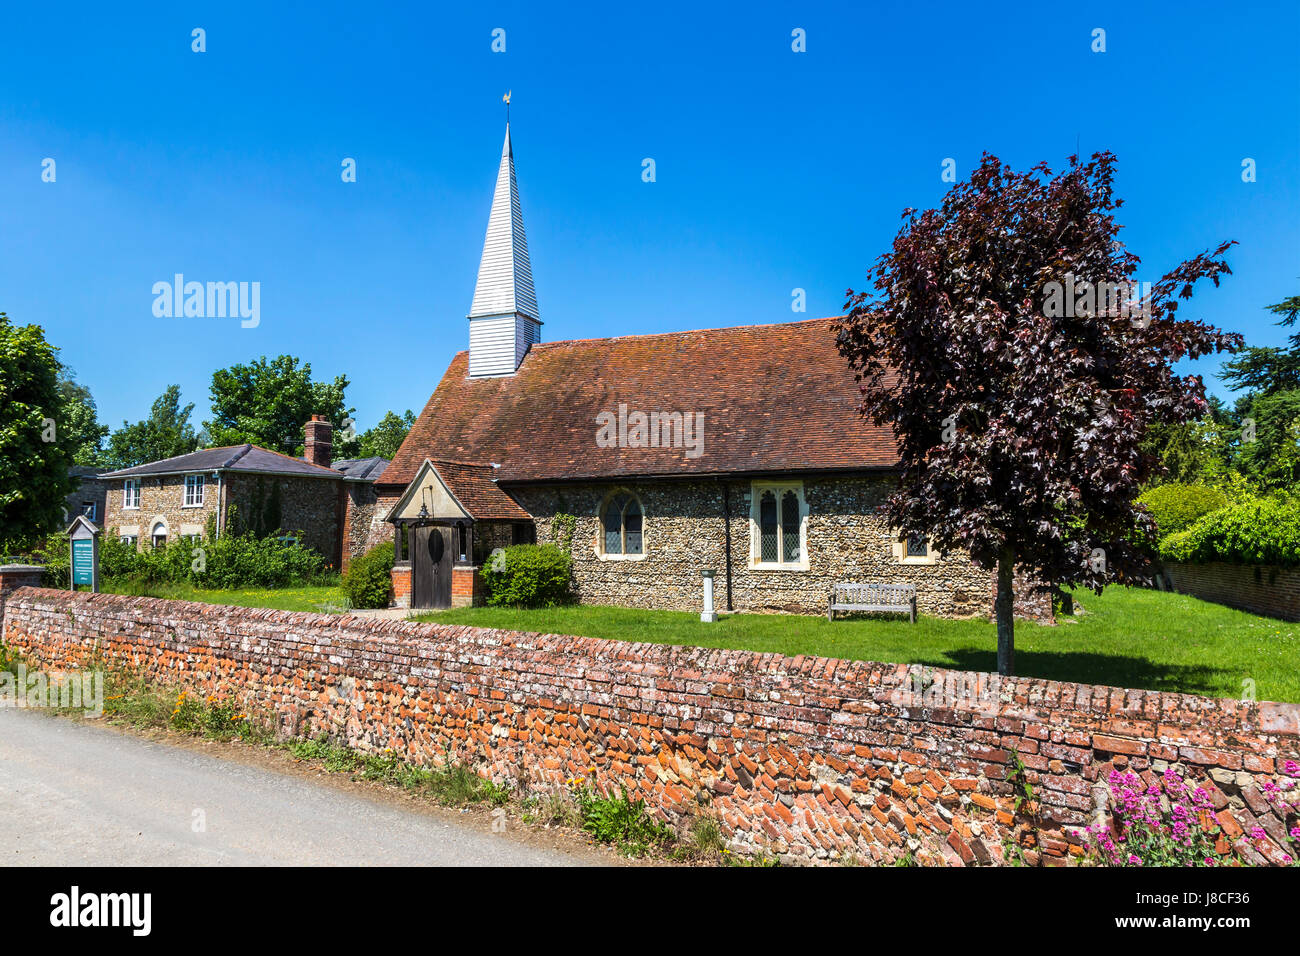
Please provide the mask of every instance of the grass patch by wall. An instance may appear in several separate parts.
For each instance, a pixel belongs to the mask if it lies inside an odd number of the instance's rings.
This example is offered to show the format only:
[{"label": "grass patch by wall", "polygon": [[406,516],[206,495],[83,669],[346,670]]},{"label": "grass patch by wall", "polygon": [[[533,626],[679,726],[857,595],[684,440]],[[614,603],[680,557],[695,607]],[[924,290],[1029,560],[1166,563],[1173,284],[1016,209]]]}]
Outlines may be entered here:
[{"label": "grass patch by wall", "polygon": [[[1016,672],[1023,676],[1240,699],[1251,680],[1256,699],[1300,703],[1300,624],[1278,621],[1172,593],[1112,586],[1099,596],[1087,591],[1075,592],[1075,602],[1084,610],[1054,627],[1016,622]],[[716,624],[700,623],[697,612],[656,611],[597,606],[569,606],[546,609],[464,608],[418,615],[417,620],[625,640],[928,665],[974,671],[996,672],[996,630],[987,620],[953,620],[924,616],[913,626],[904,617],[857,617],[829,622],[823,617],[755,614],[724,615]]]},{"label": "grass patch by wall", "polygon": [[246,607],[256,607],[295,611],[339,613],[346,607],[346,598],[340,585],[277,588],[205,589],[189,583],[144,583],[121,581],[107,584],[101,589],[107,593],[112,593]]}]

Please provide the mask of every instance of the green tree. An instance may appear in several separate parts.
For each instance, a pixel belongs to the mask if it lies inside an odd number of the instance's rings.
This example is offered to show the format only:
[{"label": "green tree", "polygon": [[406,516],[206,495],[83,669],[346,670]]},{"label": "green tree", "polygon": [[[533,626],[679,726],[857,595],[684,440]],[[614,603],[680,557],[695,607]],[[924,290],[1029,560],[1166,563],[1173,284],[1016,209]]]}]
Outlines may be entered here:
[{"label": "green tree", "polygon": [[65,366],[61,370],[59,384],[66,431],[74,465],[93,466],[101,464],[103,442],[110,430],[108,426],[100,424],[97,417],[97,407],[89,388],[75,381],[75,371]]},{"label": "green tree", "polygon": [[[1247,390],[1236,402],[1236,415],[1240,429],[1240,438],[1237,444],[1237,462],[1241,472],[1256,485],[1267,490],[1290,490],[1300,485],[1300,331],[1289,336],[1289,345],[1284,347],[1249,347],[1224,366],[1223,378],[1236,390]],[[1281,316],[1277,324],[1288,327],[1294,326],[1300,316],[1300,296],[1292,296],[1267,307],[1268,312]]]},{"label": "green tree", "polygon": [[4,312],[0,312],[0,543],[7,551],[17,543],[50,533],[61,527],[66,495],[74,489],[68,471],[73,462],[74,447],[60,387],[61,365],[57,358],[57,349],[47,342],[42,329],[34,325],[16,327]]},{"label": "green tree", "polygon": [[401,416],[391,411],[387,412],[381,419],[378,424],[360,435],[358,440],[359,448],[356,458],[378,457],[392,460],[415,421],[415,414],[409,409]]},{"label": "green tree", "polygon": [[[247,365],[237,365],[214,372],[210,391],[212,418],[204,424],[214,446],[250,443],[287,454],[302,455],[304,439],[303,427],[313,414],[322,414],[337,427],[346,422],[353,410],[345,406],[345,389],[349,383],[345,376],[337,376],[332,383],[313,382],[310,363],[300,363],[296,357],[282,355],[269,362],[264,356]],[[344,447],[336,449],[334,457],[343,457]]]},{"label": "green tree", "polygon": [[1164,466],[1165,474],[1158,476],[1153,483],[1196,484],[1221,485],[1232,481],[1234,444],[1239,430],[1235,413],[1216,397],[1207,397],[1207,411],[1201,418],[1182,424],[1156,424],[1150,427],[1142,445],[1144,453],[1154,454]]},{"label": "green tree", "polygon": [[169,385],[161,396],[154,401],[148,418],[132,425],[124,421],[122,427],[110,434],[104,459],[111,468],[120,469],[189,453],[198,448],[198,439],[189,419],[194,407],[193,403],[180,406],[180,385]]}]

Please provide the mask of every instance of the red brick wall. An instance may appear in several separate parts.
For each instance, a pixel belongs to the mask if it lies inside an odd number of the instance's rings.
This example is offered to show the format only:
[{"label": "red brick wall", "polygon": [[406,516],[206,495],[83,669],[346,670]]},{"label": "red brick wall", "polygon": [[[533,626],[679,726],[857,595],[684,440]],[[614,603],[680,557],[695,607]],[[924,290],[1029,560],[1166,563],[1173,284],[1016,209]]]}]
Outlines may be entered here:
[{"label": "red brick wall", "polygon": [[452,607],[461,607],[481,604],[486,593],[486,588],[477,567],[465,566],[452,566],[451,597]]},{"label": "red brick wall", "polygon": [[394,598],[394,607],[410,607],[410,603],[412,584],[412,571],[409,561],[392,567],[391,576]]},{"label": "red brick wall", "polygon": [[[8,645],[53,667],[86,663],[97,650],[107,662],[125,662],[161,682],[234,699],[253,713],[274,714],[283,733],[336,735],[363,751],[391,749],[417,762],[437,762],[444,751],[526,791],[581,775],[605,789],[625,786],[669,822],[684,827],[696,812],[716,815],[732,848],[778,853],[791,862],[844,858],[889,862],[909,853],[926,862],[1000,863],[1004,836],[1020,841],[1031,861],[1058,863],[1080,850],[1074,828],[1096,820],[1107,771],[1116,766],[1149,776],[1169,761],[1206,785],[1220,819],[1243,853],[1254,862],[1281,862],[1287,833],[1262,798],[1260,788],[1300,755],[1300,707],[1073,684],[857,662],[230,607],[30,588],[10,592],[3,630]],[[1040,827],[1016,816],[1007,772],[1013,749],[1027,765],[1040,800]],[[1268,833],[1260,844],[1243,835],[1257,825]]]},{"label": "red brick wall", "polygon": [[1285,569],[1274,567],[1213,562],[1202,564],[1164,564],[1164,571],[1174,590],[1205,600],[1289,621],[1300,621],[1300,569]]}]

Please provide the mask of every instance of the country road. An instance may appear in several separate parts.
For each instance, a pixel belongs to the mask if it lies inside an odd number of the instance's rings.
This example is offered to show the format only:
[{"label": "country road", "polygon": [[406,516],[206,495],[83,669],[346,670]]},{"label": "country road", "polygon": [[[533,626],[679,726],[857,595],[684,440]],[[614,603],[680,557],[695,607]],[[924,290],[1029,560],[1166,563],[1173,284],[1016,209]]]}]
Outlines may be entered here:
[{"label": "country road", "polygon": [[5,708],[0,709],[0,831],[6,834],[0,865],[213,865],[589,865],[603,862],[598,856],[533,845],[486,830],[447,811],[403,807],[395,801],[264,766],[222,758],[193,749],[38,712]]}]

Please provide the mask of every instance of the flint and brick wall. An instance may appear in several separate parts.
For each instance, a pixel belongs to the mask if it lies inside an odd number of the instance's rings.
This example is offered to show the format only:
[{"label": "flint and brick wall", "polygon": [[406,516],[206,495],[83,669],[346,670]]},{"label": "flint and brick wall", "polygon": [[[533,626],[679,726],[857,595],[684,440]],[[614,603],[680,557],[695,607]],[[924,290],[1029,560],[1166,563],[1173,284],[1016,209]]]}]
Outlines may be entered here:
[{"label": "flint and brick wall", "polygon": [[1173,590],[1208,601],[1288,621],[1300,621],[1300,568],[1287,568],[1214,562],[1201,564],[1165,563],[1163,571]]},{"label": "flint and brick wall", "polygon": [[143,476],[140,480],[140,507],[129,509],[123,507],[123,479],[117,479],[110,483],[103,525],[106,533],[115,537],[127,534],[138,535],[137,549],[152,547],[151,532],[157,522],[164,521],[169,541],[191,534],[204,534],[210,516],[216,516],[219,533],[230,529],[230,505],[234,504],[238,524],[243,528],[256,527],[276,517],[272,512],[278,510],[278,527],[286,533],[302,532],[302,544],[321,553],[329,564],[340,566],[340,529],[344,521],[345,505],[341,480],[227,472],[219,484],[206,474],[203,505],[184,506],[184,476]]},{"label": "flint and brick wall", "polygon": [[[9,593],[2,633],[11,648],[51,667],[84,666],[94,661],[131,666],[153,680],[230,700],[252,713],[271,715],[285,734],[330,735],[364,752],[390,749],[413,762],[437,763],[444,752],[528,793],[581,776],[608,793],[624,786],[667,822],[684,829],[698,813],[716,817],[731,848],[778,854],[791,863],[849,858],[888,864],[908,855],[923,863],[1000,863],[1004,838],[1019,844],[1030,863],[1061,863],[1082,852],[1076,828],[1095,821],[1105,805],[1105,778],[1111,767],[1132,770],[1147,779],[1171,765],[1204,785],[1227,836],[1252,863],[1282,863],[1289,824],[1266,803],[1261,790],[1300,758],[1300,707],[1019,678],[999,682],[983,675],[865,662],[647,644],[23,588]],[[1017,815],[1007,773],[1014,753],[1026,764],[1039,801],[1040,823]]]},{"label": "flint and brick wall", "polygon": [[255,515],[269,511],[278,485],[279,527],[285,533],[301,532],[301,545],[318,551],[334,569],[340,566],[340,531],[343,520],[342,481],[317,478],[296,478],[270,475],[229,473],[226,477],[226,503],[236,505],[236,513],[244,527],[254,527]]},{"label": "flint and brick wall", "polygon": [[393,540],[393,527],[384,520],[392,506],[392,502],[381,502],[377,496],[372,482],[348,482],[346,486],[347,500],[344,520],[342,570],[347,570],[353,557],[359,557],[378,544]]},{"label": "flint and brick wall", "polygon": [[143,550],[152,546],[151,536],[154,526],[162,521],[169,541],[176,540],[184,535],[203,534],[210,516],[220,514],[221,488],[206,472],[203,505],[184,506],[185,479],[184,475],[142,476],[140,480],[139,508],[124,508],[124,479],[116,479],[108,483],[104,520],[99,524],[107,536],[133,535],[137,537],[137,548]]},{"label": "flint and brick wall", "polygon": [[[575,593],[582,603],[699,611],[702,598],[701,569],[716,569],[717,606],[728,607],[727,544],[730,539],[731,603],[736,611],[789,611],[825,614],[830,587],[844,581],[879,581],[916,585],[919,611],[928,614],[961,617],[991,614],[993,576],[975,567],[965,556],[941,557],[933,564],[904,563],[896,556],[893,536],[879,512],[893,487],[893,478],[879,477],[805,478],[807,570],[751,568],[751,483],[747,481],[653,481],[509,489],[512,495],[535,517],[539,544],[550,541],[554,514],[571,513],[578,519],[572,545]],[[617,487],[636,493],[644,509],[644,559],[603,559],[598,552],[600,506]],[[1020,590],[1016,611],[1023,616],[1051,619],[1051,599]],[[725,521],[724,493],[729,500],[730,521]]]}]

